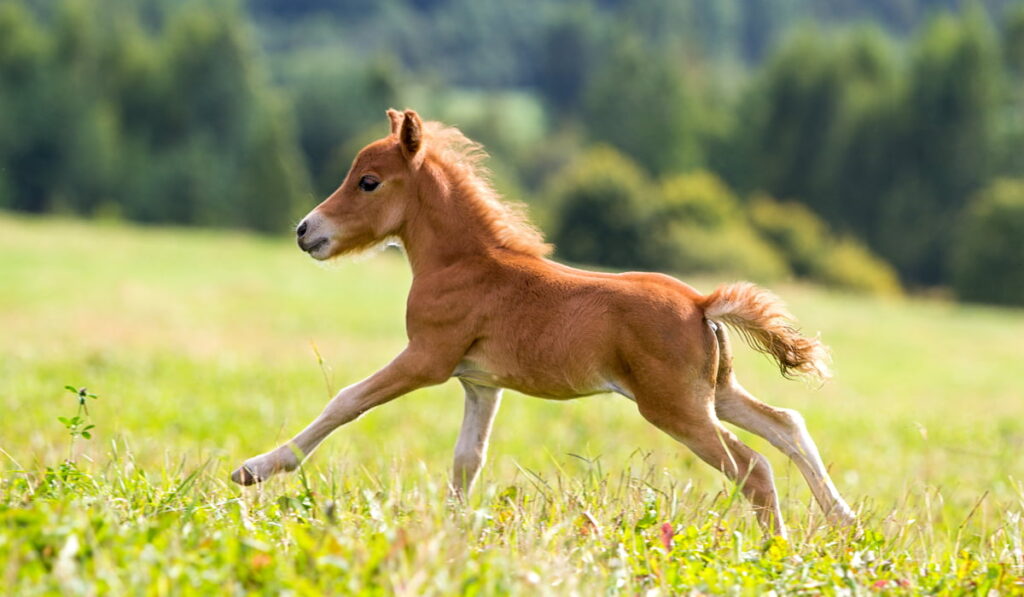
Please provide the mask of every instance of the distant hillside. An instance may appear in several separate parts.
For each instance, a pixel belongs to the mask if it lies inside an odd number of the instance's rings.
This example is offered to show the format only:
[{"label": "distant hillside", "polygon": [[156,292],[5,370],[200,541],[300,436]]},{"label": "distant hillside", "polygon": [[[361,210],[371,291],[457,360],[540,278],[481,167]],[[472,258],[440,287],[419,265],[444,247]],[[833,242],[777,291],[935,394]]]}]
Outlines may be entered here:
[{"label": "distant hillside", "polygon": [[335,44],[364,56],[392,55],[411,71],[434,73],[450,84],[474,87],[530,86],[545,76],[546,51],[582,49],[588,39],[600,38],[611,30],[626,28],[638,31],[649,45],[696,58],[753,66],[762,63],[790,30],[812,22],[827,27],[869,23],[894,35],[907,36],[937,14],[980,8],[998,21],[1015,0],[986,0],[976,3],[953,0],[665,0],[638,2],[622,0],[581,0],[576,2],[471,0],[252,0],[246,4],[261,26],[268,49],[272,52]]}]

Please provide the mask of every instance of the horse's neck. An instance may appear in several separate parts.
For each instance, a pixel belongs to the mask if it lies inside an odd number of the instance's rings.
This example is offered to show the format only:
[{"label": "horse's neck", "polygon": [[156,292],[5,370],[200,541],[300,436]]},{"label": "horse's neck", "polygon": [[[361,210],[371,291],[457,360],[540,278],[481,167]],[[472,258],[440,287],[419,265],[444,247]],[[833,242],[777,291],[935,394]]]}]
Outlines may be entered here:
[{"label": "horse's neck", "polygon": [[[472,185],[450,183],[446,180],[431,176],[421,182],[419,207],[400,235],[415,276],[422,275],[448,267],[458,262],[487,255],[496,244],[486,222],[480,220],[471,203],[476,200],[471,194],[476,192]],[[438,176],[447,176],[448,173],[438,170]]]}]

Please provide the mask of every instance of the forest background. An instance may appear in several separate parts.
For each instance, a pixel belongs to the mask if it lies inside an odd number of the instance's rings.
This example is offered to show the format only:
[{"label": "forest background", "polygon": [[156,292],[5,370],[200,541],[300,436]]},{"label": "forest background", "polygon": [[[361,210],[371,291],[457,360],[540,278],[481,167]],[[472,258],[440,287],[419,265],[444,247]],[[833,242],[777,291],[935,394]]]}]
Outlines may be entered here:
[{"label": "forest background", "polygon": [[0,12],[0,209],[283,232],[338,185],[359,146],[386,133],[384,107],[414,107],[427,118],[453,123],[487,147],[497,185],[507,197],[527,202],[564,260],[614,268],[648,268],[687,274],[723,271],[765,282],[794,277],[876,294],[926,290],[989,303],[1024,304],[1024,3],[1003,1],[893,0],[858,1],[754,0],[506,2],[467,0],[252,0],[248,2],[173,2],[166,0],[5,0]]}]

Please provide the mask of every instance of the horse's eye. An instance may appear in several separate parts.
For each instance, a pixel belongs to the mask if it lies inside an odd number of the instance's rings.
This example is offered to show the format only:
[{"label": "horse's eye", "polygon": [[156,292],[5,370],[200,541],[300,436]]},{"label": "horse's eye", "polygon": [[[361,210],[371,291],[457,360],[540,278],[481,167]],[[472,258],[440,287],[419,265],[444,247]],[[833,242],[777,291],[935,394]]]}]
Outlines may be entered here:
[{"label": "horse's eye", "polygon": [[366,192],[371,192],[377,189],[381,182],[375,178],[371,176],[363,176],[360,180],[358,184],[360,189]]}]

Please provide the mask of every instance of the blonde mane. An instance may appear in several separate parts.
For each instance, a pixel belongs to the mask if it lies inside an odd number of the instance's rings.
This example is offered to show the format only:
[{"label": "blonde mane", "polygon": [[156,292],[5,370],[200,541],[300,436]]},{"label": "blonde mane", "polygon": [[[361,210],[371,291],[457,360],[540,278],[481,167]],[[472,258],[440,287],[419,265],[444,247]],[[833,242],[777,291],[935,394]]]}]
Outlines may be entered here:
[{"label": "blonde mane", "polygon": [[528,220],[526,205],[520,202],[504,200],[493,187],[488,169],[482,163],[488,156],[481,144],[471,140],[455,127],[449,127],[439,122],[425,122],[424,127],[425,147],[449,173],[453,179],[449,181],[453,188],[461,190],[474,214],[501,248],[540,257],[549,255],[554,247],[545,242],[540,230]]}]

